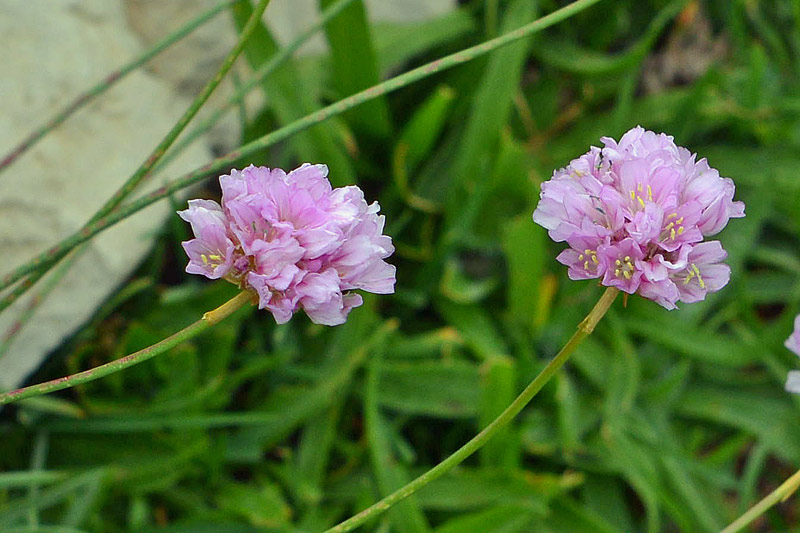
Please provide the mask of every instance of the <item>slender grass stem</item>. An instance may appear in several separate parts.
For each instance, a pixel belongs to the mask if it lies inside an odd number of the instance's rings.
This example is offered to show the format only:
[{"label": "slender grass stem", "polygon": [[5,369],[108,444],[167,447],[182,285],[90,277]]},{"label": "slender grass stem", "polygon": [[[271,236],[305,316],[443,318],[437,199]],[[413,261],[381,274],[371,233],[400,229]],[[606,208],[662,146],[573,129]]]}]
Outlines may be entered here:
[{"label": "slender grass stem", "polygon": [[733,533],[738,532],[764,513],[778,502],[784,501],[790,497],[797,491],[800,486],[800,470],[789,478],[776,489],[724,529],[721,533]]},{"label": "slender grass stem", "polygon": [[0,406],[27,398],[43,395],[52,392],[69,388],[92,381],[148,360],[192,338],[231,315],[235,311],[247,304],[254,302],[253,294],[248,291],[244,291],[217,308],[204,314],[202,318],[178,332],[166,338],[151,346],[121,358],[88,370],[46,382],[0,394]]},{"label": "slender grass stem", "polygon": [[280,50],[266,62],[258,68],[249,80],[236,90],[234,94],[218,109],[198,123],[196,127],[177,142],[163,159],[155,166],[155,171],[165,166],[189,145],[206,132],[229,110],[243,101],[245,96],[260,85],[268,76],[287,61],[296,51],[329,22],[356,0],[340,0],[325,9],[314,24],[285,47]]},{"label": "slender grass stem", "polygon": [[226,0],[206,11],[157,43],[127,64],[112,72],[95,85],[79,95],[45,123],[32,132],[0,160],[0,173],[42,138],[93,99],[106,91],[125,76],[145,63],[213,18],[238,0]]},{"label": "slender grass stem", "polygon": [[[163,157],[167,150],[194,117],[222,80],[243,50],[249,38],[258,27],[262,15],[271,0],[260,0],[242,31],[236,44],[223,61],[217,72],[196,97],[178,121],[170,130],[143,163],[93,216],[79,232],[84,232],[87,228],[113,211],[150,173],[156,163]],[[4,310],[23,294],[55,264],[66,254],[61,255],[29,271],[39,270],[22,283],[0,301],[0,311]]]},{"label": "slender grass stem", "polygon": [[619,292],[616,288],[608,287],[593,308],[580,324],[577,330],[561,350],[507,408],[493,421],[474,437],[455,452],[433,468],[371,506],[325,532],[328,533],[342,533],[352,530],[389,509],[394,504],[406,498],[452,469],[478,450],[500,430],[506,426],[536,395],[563,365],[585,337],[591,334],[598,322],[607,312]]},{"label": "slender grass stem", "polygon": [[[247,144],[152,192],[128,204],[121,206],[111,214],[83,228],[4,276],[0,282],[0,290],[6,289],[31,272],[40,268],[48,269],[76,246],[86,241],[95,235],[147,206],[205,178],[210,174],[222,170],[241,158],[251,155],[310,127],[351,109],[365,102],[486,54],[500,47],[542,30],[566,19],[596,3],[601,0],[578,0],[533,22],[501,36],[434,61],[341,100]],[[0,301],[0,311],[4,310],[9,304],[10,294]]]}]

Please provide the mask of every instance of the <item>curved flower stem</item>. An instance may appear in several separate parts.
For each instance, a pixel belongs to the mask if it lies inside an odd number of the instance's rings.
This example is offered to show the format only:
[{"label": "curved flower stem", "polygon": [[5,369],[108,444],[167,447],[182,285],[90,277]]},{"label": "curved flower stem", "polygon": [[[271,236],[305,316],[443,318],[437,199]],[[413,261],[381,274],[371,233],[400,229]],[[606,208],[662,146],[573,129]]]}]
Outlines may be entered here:
[{"label": "curved flower stem", "polygon": [[[136,212],[205,178],[210,174],[224,169],[242,158],[263,150],[297,133],[347,111],[369,100],[394,91],[449,68],[465,63],[510,43],[533,34],[560,22],[584,10],[601,0],[578,0],[526,25],[493,39],[444,57],[419,67],[350,96],[308,115],[218,158],[172,182],[120,207],[107,216],[88,225],[4,276],[0,280],[0,291],[6,289],[34,270],[48,269],[75,247]],[[9,305],[8,299],[17,292],[17,288],[0,302],[0,312]]]},{"label": "curved flower stem", "polygon": [[107,90],[115,83],[145,63],[210,20],[238,0],[226,0],[206,11],[157,43],[127,64],[109,74],[101,81],[78,96],[44,124],[32,132],[21,142],[4,156],[0,161],[0,173],[4,169],[42,138],[90,101]]},{"label": "curved flower stem", "polygon": [[217,308],[204,314],[202,318],[178,332],[166,338],[151,346],[121,358],[88,370],[39,384],[0,394],[0,406],[20,400],[49,393],[92,381],[148,360],[170,349],[195,336],[228,317],[235,311],[248,303],[254,303],[254,295],[248,291],[244,291]]},{"label": "curved flower stem", "polygon": [[721,533],[733,533],[739,531],[765,512],[775,504],[784,501],[794,494],[800,486],[800,471],[798,471],[776,489],[724,529]]},{"label": "curved flower stem", "polygon": [[591,334],[599,320],[605,315],[619,292],[617,288],[609,287],[583,321],[579,324],[578,329],[558,353],[510,405],[493,421],[474,437],[455,452],[433,468],[371,506],[324,533],[341,533],[350,531],[389,509],[392,505],[402,500],[455,467],[479,449],[501,429],[507,425],[532,399],[564,364],[583,339]]},{"label": "curved flower stem", "polygon": [[[243,50],[250,37],[258,27],[262,15],[271,0],[260,0],[242,31],[236,44],[223,61],[217,72],[194,99],[179,120],[170,130],[147,158],[114,194],[101,207],[77,234],[86,234],[88,228],[114,211],[119,205],[151,172],[156,163],[162,158],[168,149],[198,112],[225,76]],[[27,272],[34,272],[0,301],[0,311],[4,310],[23,294],[67,253],[50,257],[48,262],[36,263],[32,269]]]}]

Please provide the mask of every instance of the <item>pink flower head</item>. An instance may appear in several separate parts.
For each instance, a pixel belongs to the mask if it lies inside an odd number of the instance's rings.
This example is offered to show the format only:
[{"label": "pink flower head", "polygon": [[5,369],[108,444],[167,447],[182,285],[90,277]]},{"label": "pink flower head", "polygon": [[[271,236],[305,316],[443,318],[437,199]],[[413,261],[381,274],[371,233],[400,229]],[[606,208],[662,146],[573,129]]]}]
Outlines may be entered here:
[{"label": "pink flower head", "polygon": [[699,161],[687,149],[674,145],[673,137],[634,127],[619,140],[602,137],[603,148],[592,147],[589,152],[574,160],[565,168],[556,171],[550,180],[542,184],[541,199],[533,215],[534,221],[547,229],[551,239],[570,245],[557,259],[569,267],[568,275],[572,279],[600,278],[603,285],[616,287],[628,293],[637,293],[669,309],[675,308],[678,301],[695,302],[727,285],[731,270],[722,262],[727,255],[718,241],[704,242],[704,238],[720,232],[731,218],[744,217],[744,203],[733,200],[735,189],[732,179],[724,178],[703,159]]},{"label": "pink flower head", "polygon": [[342,324],[351,309],[362,304],[361,296],[350,291],[358,289],[381,294],[394,293],[395,267],[383,261],[395,251],[390,237],[383,235],[384,221],[377,203],[367,204],[361,190],[355,186],[333,189],[327,178],[328,168],[323,165],[305,164],[287,174],[282,170],[251,166],[221,177],[222,205],[206,200],[190,200],[189,209],[179,212],[180,217],[191,224],[195,238],[182,244],[190,259],[186,271],[214,279],[223,278],[257,294],[260,308],[267,308],[279,323],[286,323],[300,307],[316,323],[330,325]]},{"label": "pink flower head", "polygon": [[[794,331],[786,341],[785,346],[797,355],[800,356],[800,314],[794,319]],[[788,374],[787,381],[785,387],[787,391],[795,393],[800,393],[800,371],[790,371]]]}]

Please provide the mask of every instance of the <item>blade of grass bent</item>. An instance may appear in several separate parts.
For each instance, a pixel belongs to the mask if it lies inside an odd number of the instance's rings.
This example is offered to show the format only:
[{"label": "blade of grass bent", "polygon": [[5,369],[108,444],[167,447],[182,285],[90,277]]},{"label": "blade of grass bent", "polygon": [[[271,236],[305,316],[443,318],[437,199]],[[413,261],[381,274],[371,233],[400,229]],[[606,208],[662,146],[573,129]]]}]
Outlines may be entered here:
[{"label": "blade of grass bent", "polygon": [[[325,30],[331,51],[332,82],[342,96],[348,96],[380,82],[375,48],[363,1],[359,1],[348,8],[342,16],[326,25]],[[347,113],[349,120],[357,130],[379,138],[387,137],[392,129],[388,104],[385,98],[377,97],[360,108]],[[334,0],[319,0],[320,7],[329,7]]]},{"label": "blade of grass bent", "polygon": [[128,74],[149,61],[151,59],[213,18],[232,4],[238,0],[226,0],[206,11],[157,43],[130,62],[109,74],[101,81],[78,96],[44,124],[32,132],[0,160],[0,172],[1,172],[46,135],[94,98],[103,93]]},{"label": "blade of grass bent", "polygon": [[210,115],[198,123],[196,127],[177,142],[167,154],[154,168],[154,173],[168,164],[174,157],[211,128],[228,111],[242,101],[247,94],[264,82],[266,78],[286,61],[327,23],[338,15],[345,8],[356,0],[339,0],[323,11],[318,21],[289,44],[281,49],[258,69],[247,82],[242,85],[224,104]]},{"label": "blade of grass bent", "polygon": [[[345,144],[333,124],[326,123],[297,135],[288,144],[298,160],[324,161],[330,169],[329,177],[334,186],[352,183],[355,178],[355,173],[352,161],[345,148]],[[320,105],[313,91],[297,89],[305,86],[307,79],[292,63],[286,63],[262,83],[263,91],[279,124],[289,124],[302,117],[319,109]],[[260,23],[244,51],[244,56],[253,69],[257,69],[281,50],[272,33],[265,24]],[[235,25],[239,27],[245,23],[251,9],[246,1],[235,5],[233,11]]]},{"label": "blade of grass bent", "polygon": [[[600,1],[596,0],[578,0],[566,6],[509,33],[426,64],[330,105],[295,122],[268,134],[216,159],[172,182],[153,191],[130,203],[122,206],[113,213],[83,228],[3,277],[0,283],[0,290],[4,290],[34,270],[41,268],[47,269],[63,257],[73,248],[134,213],[174,193],[199,181],[239,160],[289,137],[295,133],[331,118],[372,98],[397,90],[421,79],[476,58],[503,46],[560,22]],[[0,312],[10,303],[7,296],[0,301]]]}]

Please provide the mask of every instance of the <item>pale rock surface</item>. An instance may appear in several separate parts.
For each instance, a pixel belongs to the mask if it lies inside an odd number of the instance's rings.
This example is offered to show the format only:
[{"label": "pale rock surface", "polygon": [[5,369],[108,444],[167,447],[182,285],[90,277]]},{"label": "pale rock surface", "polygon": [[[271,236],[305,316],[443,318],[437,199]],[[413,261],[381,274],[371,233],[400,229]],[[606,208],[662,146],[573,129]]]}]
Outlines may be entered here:
[{"label": "pale rock surface", "polygon": [[[0,248],[3,252],[0,275],[8,272],[80,227],[143,161],[188,105],[169,85],[140,70],[129,75],[106,94],[67,121],[0,175]],[[103,0],[4,0],[0,16],[0,34],[5,44],[0,49],[0,152],[7,152],[35,126],[41,124],[69,100],[141,51],[141,44],[128,28],[121,1]],[[101,234],[41,307],[0,361],[0,389],[16,387],[62,339],[86,321],[97,307],[145,257],[155,234],[170,210],[163,201]],[[209,157],[208,150],[198,145],[185,152],[163,175],[173,177],[203,164]],[[0,336],[8,329],[28,300],[26,296],[0,316]],[[145,188],[163,184],[164,177],[154,177]]]}]

